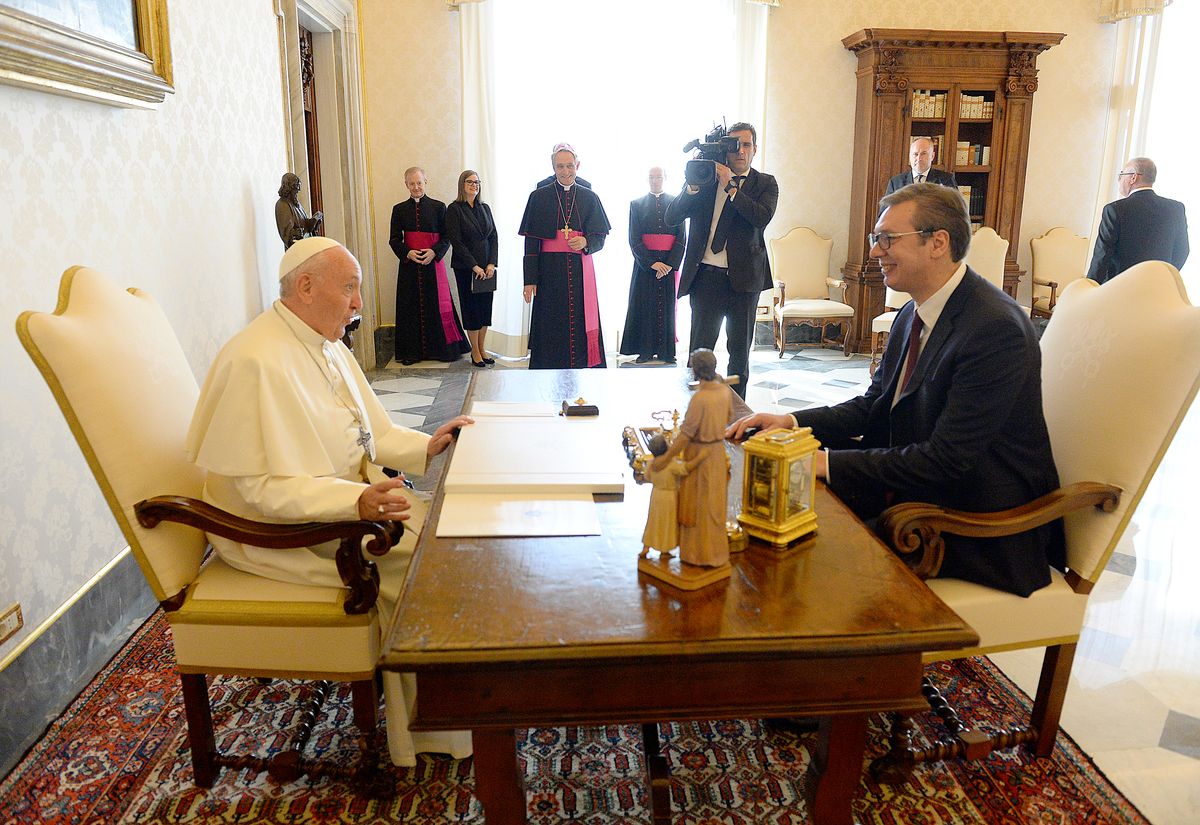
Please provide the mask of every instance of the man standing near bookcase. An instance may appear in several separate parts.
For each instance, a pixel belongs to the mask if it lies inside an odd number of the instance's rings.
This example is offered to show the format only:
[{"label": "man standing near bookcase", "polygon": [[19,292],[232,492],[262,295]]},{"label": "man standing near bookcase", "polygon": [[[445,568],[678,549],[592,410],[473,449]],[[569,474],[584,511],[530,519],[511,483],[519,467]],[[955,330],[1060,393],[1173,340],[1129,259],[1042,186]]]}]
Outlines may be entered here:
[{"label": "man standing near bookcase", "polygon": [[910,147],[910,169],[891,178],[884,195],[888,195],[914,182],[926,182],[956,188],[956,182],[953,173],[932,168],[934,156],[934,143],[929,137],[920,136],[913,138]]},{"label": "man standing near bookcase", "polygon": [[1120,200],[1107,204],[1104,208],[1087,277],[1102,284],[1138,263],[1149,260],[1162,260],[1171,263],[1178,269],[1182,268],[1190,252],[1184,203],[1159,196],[1152,190],[1156,177],[1156,166],[1150,158],[1139,157],[1128,160],[1118,175]]}]

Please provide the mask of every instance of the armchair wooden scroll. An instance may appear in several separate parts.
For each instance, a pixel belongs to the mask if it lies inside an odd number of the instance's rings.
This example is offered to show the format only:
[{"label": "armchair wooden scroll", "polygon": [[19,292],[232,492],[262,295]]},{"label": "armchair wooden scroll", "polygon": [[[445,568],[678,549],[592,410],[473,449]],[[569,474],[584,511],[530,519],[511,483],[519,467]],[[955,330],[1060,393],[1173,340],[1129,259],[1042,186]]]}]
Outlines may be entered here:
[{"label": "armchair wooden scroll", "polygon": [[921,749],[912,746],[912,722],[906,716],[894,715],[891,750],[871,766],[877,778],[892,781],[904,780],[918,763],[950,757],[979,758],[994,749],[1030,743],[1038,756],[1049,756],[1055,744],[1064,697],[1090,591],[1101,574],[1200,386],[1200,309],[1189,304],[1177,269],[1158,261],[1139,264],[1102,287],[1085,279],[1071,283],[1061,296],[1041,342],[1043,365],[1043,403],[1053,451],[1063,487],[1033,502],[999,513],[960,513],[917,502],[890,507],[878,520],[881,532],[921,576],[935,576],[941,563],[942,533],[993,537],[1023,531],[1062,517],[1066,533],[1068,571],[1052,571],[1052,584],[1024,598],[956,579],[930,579],[927,584],[981,635],[978,648],[925,655],[927,661],[1027,648],[1047,648],[1029,724],[988,736],[970,729],[927,681],[923,690],[955,740]]},{"label": "armchair wooden scroll", "polygon": [[1089,249],[1088,238],[1076,235],[1062,227],[1054,227],[1042,235],[1030,240],[1032,258],[1032,293],[1031,316],[1050,318],[1060,294],[1070,282],[1084,276]]},{"label": "armchair wooden scroll", "polygon": [[[265,769],[275,779],[286,782],[302,774],[343,774],[300,757],[331,680],[351,682],[354,717],[364,754],[356,771],[375,769],[378,699],[374,674],[382,635],[374,604],[378,593],[379,574],[362,550],[381,556],[400,538],[400,526],[363,521],[292,525],[264,524],[239,518],[200,501],[204,473],[185,459],[184,441],[198,394],[196,380],[165,315],[151,297],[136,289],[126,292],[95,270],[75,266],[64,274],[55,313],[25,312],[17,320],[18,336],[48,384],[132,552],[171,625],[177,668],[180,673],[196,784],[210,788],[222,767]],[[207,674],[319,680],[289,750],[238,756],[217,752],[207,685]],[[337,566],[346,587],[323,587],[277,582],[236,570],[215,556],[207,558],[206,532],[263,547],[294,548],[338,540]]]},{"label": "armchair wooden scroll", "polygon": [[[841,347],[848,354],[850,324],[854,313],[853,307],[845,303],[846,283],[829,277],[832,239],[822,237],[808,227],[796,227],[781,238],[771,239],[769,243],[777,292],[773,312],[775,341],[781,359],[785,351],[787,327],[791,325],[812,326],[820,331],[819,346],[830,344]],[[841,342],[827,337],[827,327],[832,324],[841,325]],[[829,299],[829,288],[841,289],[842,302]]]}]

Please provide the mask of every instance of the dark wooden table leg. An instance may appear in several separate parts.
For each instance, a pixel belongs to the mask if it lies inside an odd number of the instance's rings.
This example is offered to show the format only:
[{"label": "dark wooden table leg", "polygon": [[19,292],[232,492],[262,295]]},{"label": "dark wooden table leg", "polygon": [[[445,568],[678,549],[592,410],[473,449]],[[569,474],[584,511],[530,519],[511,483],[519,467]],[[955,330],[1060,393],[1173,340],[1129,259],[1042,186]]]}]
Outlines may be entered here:
[{"label": "dark wooden table leg", "polygon": [[649,778],[649,789],[653,822],[657,825],[670,825],[671,817],[670,778],[666,759],[661,752],[657,723],[644,723],[641,727],[647,770]]},{"label": "dark wooden table leg", "polygon": [[865,714],[843,714],[822,719],[821,727],[815,760],[819,773],[812,808],[813,822],[822,825],[852,825],[852,802],[858,791],[863,771],[863,760],[867,738],[867,718]]},{"label": "dark wooden table leg", "polygon": [[472,731],[476,793],[483,806],[487,825],[524,825],[526,821],[526,803],[523,776],[517,763],[515,730],[486,730],[476,729]]}]

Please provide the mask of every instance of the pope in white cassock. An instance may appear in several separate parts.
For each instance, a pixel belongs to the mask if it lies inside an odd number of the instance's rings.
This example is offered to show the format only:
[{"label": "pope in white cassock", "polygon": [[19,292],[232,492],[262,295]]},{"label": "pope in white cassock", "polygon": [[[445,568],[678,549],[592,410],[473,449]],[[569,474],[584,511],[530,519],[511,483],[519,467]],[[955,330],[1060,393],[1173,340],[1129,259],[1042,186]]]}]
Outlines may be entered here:
[{"label": "pope in white cassock", "polygon": [[[276,523],[365,519],[407,521],[404,537],[387,555],[375,559],[380,573],[379,615],[385,624],[393,614],[403,577],[424,518],[424,502],[404,487],[404,478],[387,479],[381,467],[421,474],[428,459],[447,448],[458,428],[473,422],[463,415],[442,425],[432,436],[394,425],[370,388],[358,364],[340,339],[361,304],[361,271],[355,258],[336,241],[312,236],[289,247],[280,264],[280,299],[231,339],[217,355],[202,388],[187,439],[188,458],[207,471],[204,500],[242,517]],[[275,580],[341,587],[334,557],[338,542],[298,550],[258,548],[209,535],[216,552],[233,567]],[[389,750],[394,765],[414,766],[417,752],[448,753],[459,759],[472,753],[470,731],[410,733],[407,727],[416,692],[412,674],[383,674]]]}]

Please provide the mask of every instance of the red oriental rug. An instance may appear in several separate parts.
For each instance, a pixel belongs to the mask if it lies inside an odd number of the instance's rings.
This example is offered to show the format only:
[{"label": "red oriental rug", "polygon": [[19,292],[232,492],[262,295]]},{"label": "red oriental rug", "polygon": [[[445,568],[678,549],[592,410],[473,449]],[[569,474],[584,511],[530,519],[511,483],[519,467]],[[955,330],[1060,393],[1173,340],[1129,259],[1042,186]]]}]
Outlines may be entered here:
[{"label": "red oriental rug", "polygon": [[[156,612],[0,784],[0,822],[69,825],[141,823],[483,823],[482,810],[474,797],[472,761],[423,756],[415,769],[394,769],[396,794],[388,799],[366,798],[345,782],[327,779],[278,785],[264,775],[224,770],[211,791],[193,787],[179,683],[173,667],[169,626]],[[898,787],[878,786],[865,773],[854,814],[861,823],[1146,823],[1067,736],[1061,733],[1052,759],[1039,760],[1023,750],[1001,752],[974,763],[949,763],[920,767],[911,783]],[[796,825],[807,822],[807,773],[814,736],[766,731],[757,719],[662,725],[659,732],[671,769],[674,822],[689,825]],[[529,822],[540,825],[569,821],[598,825],[650,823],[638,726],[615,725],[606,727],[534,729],[518,732],[519,754],[526,771]],[[247,678],[218,678],[213,686],[214,720],[220,746],[256,741],[277,747],[281,731],[296,723],[292,700],[303,684],[279,681],[263,685]],[[1016,709],[1028,708],[1029,699],[985,659],[933,666],[930,676],[979,727],[1002,727]],[[336,730],[351,717],[348,693],[336,691],[308,747],[322,759],[350,761],[358,755],[354,738]],[[869,757],[885,749],[881,718],[872,725]],[[938,736],[932,718],[919,721],[921,736]]]}]

